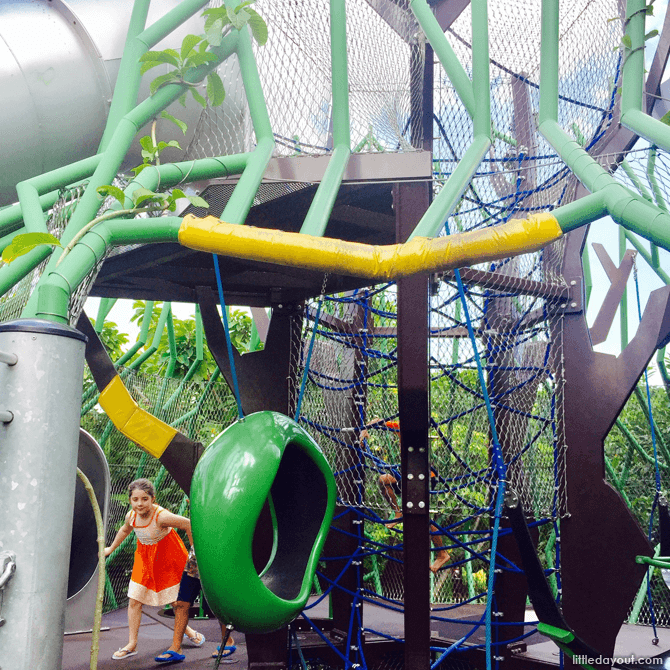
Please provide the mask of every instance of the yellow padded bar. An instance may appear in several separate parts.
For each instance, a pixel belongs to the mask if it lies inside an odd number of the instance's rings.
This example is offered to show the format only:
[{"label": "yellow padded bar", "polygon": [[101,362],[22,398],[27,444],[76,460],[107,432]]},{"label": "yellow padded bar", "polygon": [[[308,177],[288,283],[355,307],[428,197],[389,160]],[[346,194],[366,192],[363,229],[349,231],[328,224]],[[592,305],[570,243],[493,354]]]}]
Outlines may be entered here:
[{"label": "yellow padded bar", "polygon": [[435,238],[415,238],[403,244],[376,246],[222,222],[214,217],[198,218],[191,215],[185,216],[179,229],[179,242],[186,247],[230,257],[266,262],[327,272],[332,272],[384,281],[412,275],[416,273],[446,271],[479,263],[536,251],[561,237],[562,231],[555,217],[551,213],[534,214],[524,220],[514,220],[484,229]]},{"label": "yellow padded bar", "polygon": [[144,449],[155,458],[160,458],[177,431],[139,407],[123,384],[121,379],[117,374],[100,394],[99,403],[114,425],[121,433]]}]

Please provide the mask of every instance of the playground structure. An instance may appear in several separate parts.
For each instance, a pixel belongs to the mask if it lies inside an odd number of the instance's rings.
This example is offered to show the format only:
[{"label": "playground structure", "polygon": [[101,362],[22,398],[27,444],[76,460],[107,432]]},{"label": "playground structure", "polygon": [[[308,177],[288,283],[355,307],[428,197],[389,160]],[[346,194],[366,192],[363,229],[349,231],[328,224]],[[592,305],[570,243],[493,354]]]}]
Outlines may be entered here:
[{"label": "playground structure", "polygon": [[[501,512],[504,494],[512,489],[549,552],[547,563],[565,619],[582,640],[605,656],[612,656],[617,635],[648,570],[637,558],[653,556],[652,542],[604,476],[603,441],[654,352],[663,349],[669,334],[667,287],[651,293],[636,334],[617,358],[593,351],[611,327],[633,266],[632,246],[667,285],[660,258],[670,247],[667,206],[669,127],[651,115],[667,58],[669,38],[664,32],[644,83],[645,2],[558,3],[448,2],[357,0],[256,6],[269,25],[268,44],[255,48],[246,27],[226,34],[214,52],[228,92],[224,106],[193,114],[185,155],[127,178],[128,154],[139,130],[187,90],[190,83],[170,83],[136,106],[140,82],[138,58],[206,5],[188,0],[146,26],[147,1],[136,1],[110,109],[90,113],[102,129],[99,151],[20,178],[17,203],[0,210],[0,238],[3,250],[22,232],[52,232],[66,245],[101,212],[121,211],[139,188],[182,189],[206,198],[209,210],[187,205],[179,215],[107,218],[78,239],[67,253],[44,245],[0,268],[0,399],[0,464],[14,479],[2,483],[2,510],[19,509],[24,516],[0,521],[0,549],[16,551],[16,573],[4,588],[0,648],[18,669],[59,667],[67,572],[53,573],[69,551],[84,345],[94,384],[85,389],[84,417],[98,398],[110,420],[97,436],[103,446],[116,429],[161,461],[145,466],[171,490],[188,492],[203,438],[201,402],[216,380],[173,415],[185,395],[187,379],[169,394],[168,373],[149,403],[129,380],[132,372],[106,361],[81,310],[87,296],[197,302],[208,346],[238,400],[238,415],[272,411],[293,417],[316,440],[336,476],[338,503],[315,589],[330,600],[331,616],[320,620],[306,611],[287,629],[248,632],[249,658],[256,668],[284,663],[297,629],[314,631],[318,642],[300,652],[331,666],[424,668],[464,661],[478,668],[524,663],[524,617],[528,590],[516,543]],[[611,282],[595,323],[587,329],[584,312],[591,289],[581,257],[588,225],[609,215],[620,226],[620,267],[599,252]],[[252,307],[265,348],[242,356],[229,349],[217,306],[226,303]],[[47,522],[36,512],[48,505],[57,519],[58,554],[33,561],[15,539],[17,530],[41,538]],[[366,628],[360,605],[368,600],[402,611],[405,631],[400,637]],[[484,600],[454,640],[441,631],[459,600],[464,608]],[[386,473],[400,483],[402,524],[391,527],[394,513],[378,479]],[[24,460],[28,454],[44,461],[32,505],[26,505]],[[27,618],[46,615],[39,663],[19,611]],[[96,188],[114,183],[125,191],[127,203],[100,202]],[[428,568],[438,553],[430,538],[440,536],[451,558],[433,577]],[[19,365],[34,356],[47,383],[33,395],[35,379]],[[27,574],[38,583],[49,581],[36,595],[23,591]],[[171,329],[167,304],[155,332]],[[222,412],[212,424],[224,428],[236,415]],[[95,326],[98,333],[111,302],[106,300]],[[202,68],[186,77],[192,84],[207,75]],[[52,415],[26,421],[43,405]],[[256,533],[267,538],[266,520],[260,519]],[[54,450],[67,455],[52,468]],[[137,417],[142,431],[119,415]]]}]

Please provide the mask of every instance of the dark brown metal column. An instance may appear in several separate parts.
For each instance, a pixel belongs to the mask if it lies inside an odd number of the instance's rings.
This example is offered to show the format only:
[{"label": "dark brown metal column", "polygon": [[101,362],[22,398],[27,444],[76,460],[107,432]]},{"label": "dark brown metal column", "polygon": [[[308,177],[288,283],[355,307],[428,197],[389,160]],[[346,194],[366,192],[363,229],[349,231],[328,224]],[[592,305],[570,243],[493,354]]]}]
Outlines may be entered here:
[{"label": "dark brown metal column", "polygon": [[[428,328],[428,295],[429,281],[425,274],[398,280],[398,392],[401,450],[402,498],[404,559],[404,574],[405,670],[424,670],[430,666],[430,600],[429,479],[428,429],[429,425]],[[430,183],[405,184],[394,187],[394,202],[399,240],[405,241],[428,206],[430,199]]]},{"label": "dark brown metal column", "polygon": [[[651,293],[636,335],[618,357],[595,352],[591,349],[589,334],[583,312],[578,311],[581,304],[579,293],[573,293],[568,305],[576,304],[576,310],[565,314],[562,325],[565,378],[564,427],[567,446],[566,465],[568,517],[561,522],[563,598],[562,609],[567,622],[582,639],[606,657],[612,656],[617,634],[645,573],[645,568],[634,561],[638,555],[651,555],[652,549],[639,525],[619,494],[605,480],[603,441],[654,352],[670,331],[670,286]],[[578,291],[582,280],[581,253],[585,232],[581,229],[568,234],[564,276]],[[561,338],[558,324],[551,339]]]}]

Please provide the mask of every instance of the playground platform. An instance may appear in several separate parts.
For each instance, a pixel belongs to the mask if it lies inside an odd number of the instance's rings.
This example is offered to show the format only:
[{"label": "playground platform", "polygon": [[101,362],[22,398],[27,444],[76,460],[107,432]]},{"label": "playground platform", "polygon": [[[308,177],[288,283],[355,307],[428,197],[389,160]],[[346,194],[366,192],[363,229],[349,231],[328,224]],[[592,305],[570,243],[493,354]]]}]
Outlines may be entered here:
[{"label": "playground platform", "polygon": [[[153,659],[171,644],[173,619],[162,614],[162,608],[145,607],[140,629],[138,651],[137,655],[119,662],[111,658],[113,652],[126,644],[128,638],[127,615],[125,608],[103,615],[98,670],[126,668],[132,670],[177,665],[184,670],[213,668],[215,661],[211,656],[220,642],[220,628],[216,619],[191,621],[195,629],[207,636],[202,648],[182,647],[187,660],[176,664],[159,664]],[[659,645],[652,644],[653,633],[650,627],[624,624],[617,640],[615,656],[622,658],[650,658],[670,648],[670,629],[658,628]],[[395,637],[402,637],[404,630],[402,614],[367,602],[364,607],[366,638],[370,643],[381,642],[383,638],[372,631]],[[527,650],[515,656],[515,664],[529,669],[559,667],[559,653],[555,644],[540,634],[536,633],[527,639]],[[90,632],[65,635],[62,670],[89,670],[91,639]],[[432,642],[435,646],[447,645],[465,634],[471,628],[467,623],[435,622],[431,624]],[[244,634],[233,633],[237,651],[226,660],[232,669],[246,670],[248,666],[247,648]],[[315,646],[323,643],[316,634],[302,630],[298,634],[298,641],[306,657],[313,655]],[[448,616],[469,621],[477,620],[483,615],[484,605],[466,605]],[[485,632],[483,627],[471,637],[473,645],[484,643]],[[316,617],[325,612],[326,608],[321,604],[311,612]],[[533,612],[528,610],[526,620],[533,620]],[[337,637],[332,633],[333,642],[337,644]]]}]

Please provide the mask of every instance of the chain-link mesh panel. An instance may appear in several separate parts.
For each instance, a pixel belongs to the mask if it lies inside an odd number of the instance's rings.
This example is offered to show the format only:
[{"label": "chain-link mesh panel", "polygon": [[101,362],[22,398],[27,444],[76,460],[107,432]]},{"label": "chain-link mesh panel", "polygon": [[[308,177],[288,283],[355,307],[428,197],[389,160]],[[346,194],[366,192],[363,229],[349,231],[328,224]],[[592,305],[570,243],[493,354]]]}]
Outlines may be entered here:
[{"label": "chain-link mesh panel", "polygon": [[[411,95],[411,81],[421,81],[424,55],[423,41],[407,0],[392,2],[388,0],[350,0],[347,4],[347,29],[351,148],[356,151],[408,151],[421,146],[421,94]],[[278,4],[262,0],[254,6],[268,23],[269,41],[262,47],[254,46],[258,69],[276,143],[275,155],[281,156],[326,154],[333,149],[332,108],[332,84],[329,5],[322,0],[296,1]],[[207,110],[201,117],[188,152],[190,158],[238,153],[252,149],[254,136],[237,59],[232,56],[221,69],[227,99],[221,107]],[[216,0],[211,6],[222,4]]]},{"label": "chain-link mesh panel", "polygon": [[[140,406],[195,440],[207,445],[226,427],[236,420],[237,412],[234,398],[225,382],[208,383],[203,381],[184,382],[178,379],[168,379],[155,375],[148,375],[126,368],[119,372],[134,399]],[[82,427],[97,439],[106,454],[111,474],[111,494],[107,530],[107,545],[111,543],[128,510],[127,485],[136,478],[145,477],[153,481],[156,488],[156,502],[173,512],[188,516],[188,505],[186,496],[158,460],[151,457],[120,433],[95,405],[89,409],[82,418]],[[107,560],[107,581],[104,607],[106,611],[124,606],[127,602],[127,589],[132,568],[135,543],[134,534]],[[85,395],[93,383],[87,373],[84,391]]]},{"label": "chain-link mesh panel", "polygon": [[[541,4],[534,2],[506,3],[489,3],[489,44],[493,143],[449,223],[451,232],[504,222],[512,217],[523,218],[530,213],[549,210],[571,199],[575,187],[572,174],[539,132],[537,126],[539,107]],[[614,92],[619,75],[620,59],[621,21],[611,19],[620,15],[616,0],[601,2],[561,3],[559,22],[560,47],[559,62],[559,124],[588,151],[597,154],[597,142],[615,119]],[[436,62],[434,83],[435,101],[435,157],[438,167],[436,177],[440,184],[450,176],[473,140],[473,128],[466,111],[441,65]],[[468,73],[472,72],[472,33],[469,5],[446,34],[458,58]]]}]

